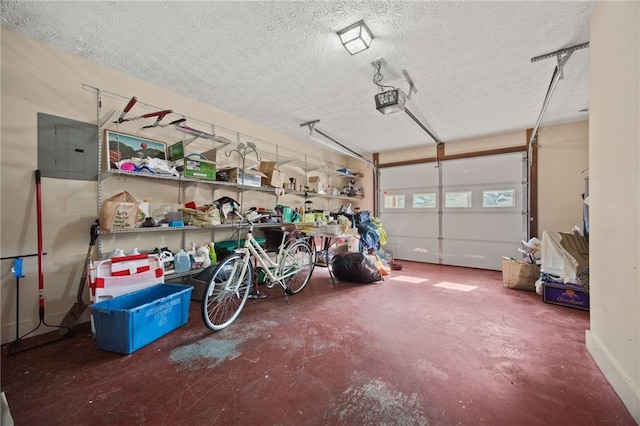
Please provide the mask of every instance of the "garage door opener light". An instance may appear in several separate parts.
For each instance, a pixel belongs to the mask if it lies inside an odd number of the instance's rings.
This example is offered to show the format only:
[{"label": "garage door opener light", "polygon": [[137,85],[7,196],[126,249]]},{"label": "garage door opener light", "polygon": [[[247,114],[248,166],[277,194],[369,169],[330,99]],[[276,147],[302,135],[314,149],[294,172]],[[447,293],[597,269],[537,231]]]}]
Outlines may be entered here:
[{"label": "garage door opener light", "polygon": [[372,62],[374,69],[373,83],[377,85],[379,91],[374,97],[377,110],[385,115],[403,111],[424,131],[438,144],[442,143],[405,105],[406,101],[411,98],[412,94],[418,92],[408,72],[403,69],[402,72],[409,85],[409,91],[407,95],[399,88],[382,84],[383,76],[381,71],[382,63],[385,61],[381,58]]}]

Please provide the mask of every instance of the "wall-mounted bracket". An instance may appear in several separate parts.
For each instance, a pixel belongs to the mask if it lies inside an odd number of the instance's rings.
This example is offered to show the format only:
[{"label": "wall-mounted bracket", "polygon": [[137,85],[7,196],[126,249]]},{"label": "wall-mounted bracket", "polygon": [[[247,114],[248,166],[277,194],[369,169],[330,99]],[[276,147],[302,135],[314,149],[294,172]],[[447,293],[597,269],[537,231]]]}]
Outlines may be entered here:
[{"label": "wall-mounted bracket", "polygon": [[577,50],[583,49],[589,47],[589,42],[585,42],[570,47],[557,50],[556,51],[541,55],[531,58],[531,62],[535,62],[546,59],[556,57],[559,74],[559,79],[564,79],[563,71],[563,67],[573,52]]}]

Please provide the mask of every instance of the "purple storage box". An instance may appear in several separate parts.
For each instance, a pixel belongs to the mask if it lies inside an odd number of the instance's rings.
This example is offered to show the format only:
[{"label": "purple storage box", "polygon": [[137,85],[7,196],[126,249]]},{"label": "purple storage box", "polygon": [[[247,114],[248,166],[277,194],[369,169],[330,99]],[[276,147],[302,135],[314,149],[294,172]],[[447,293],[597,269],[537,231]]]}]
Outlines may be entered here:
[{"label": "purple storage box", "polygon": [[590,310],[589,292],[588,289],[579,285],[567,283],[543,281],[542,285],[543,301],[547,303],[555,304],[583,310]]}]

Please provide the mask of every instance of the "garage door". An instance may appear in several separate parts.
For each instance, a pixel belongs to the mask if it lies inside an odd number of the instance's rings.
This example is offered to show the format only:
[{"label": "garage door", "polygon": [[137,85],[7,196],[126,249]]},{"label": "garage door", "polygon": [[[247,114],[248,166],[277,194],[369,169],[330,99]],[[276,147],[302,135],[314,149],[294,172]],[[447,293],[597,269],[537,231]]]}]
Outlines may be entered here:
[{"label": "garage door", "polygon": [[444,161],[438,169],[432,163],[384,168],[380,168],[380,216],[389,237],[389,243],[385,247],[393,252],[396,258],[434,263],[500,270],[502,256],[519,257],[517,249],[527,234],[526,160],[523,153],[515,153]]},{"label": "garage door", "polygon": [[438,195],[439,169],[435,168],[433,163],[420,164],[387,168],[380,169],[380,177],[381,203],[380,216],[384,228],[388,236],[388,242],[384,248],[390,250],[396,258],[400,259],[433,263],[440,263],[438,205]]}]

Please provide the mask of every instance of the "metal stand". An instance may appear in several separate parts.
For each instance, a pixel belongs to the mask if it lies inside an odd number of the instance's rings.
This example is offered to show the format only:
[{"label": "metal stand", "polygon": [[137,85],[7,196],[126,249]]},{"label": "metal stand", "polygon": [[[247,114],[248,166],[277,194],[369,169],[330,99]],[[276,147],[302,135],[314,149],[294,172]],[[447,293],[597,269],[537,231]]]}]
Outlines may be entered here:
[{"label": "metal stand", "polygon": [[258,284],[257,279],[254,279],[253,290],[249,293],[248,298],[251,299],[264,299],[270,297],[269,293],[265,292],[261,292],[258,286]]},{"label": "metal stand", "polygon": [[249,299],[263,299],[267,298],[271,295],[266,292],[261,292],[259,288],[259,273],[257,269],[257,260],[254,263],[254,273],[252,289],[248,296]]},{"label": "metal stand", "polygon": [[[25,277],[23,274],[23,257],[27,257],[40,256],[37,254],[28,254],[30,255],[19,256],[3,257],[0,260],[14,259],[14,267],[12,268],[12,272],[16,278],[16,337],[14,341],[10,343],[7,356],[13,355],[54,343],[58,341],[71,336],[70,330],[61,337],[41,343],[18,349],[21,346],[23,339],[34,332],[42,325],[54,327],[45,323],[42,319],[36,327],[24,335],[20,336],[19,331],[19,326],[20,316],[19,312],[20,300],[20,279]],[[42,255],[46,255],[48,253],[42,253]]]}]

